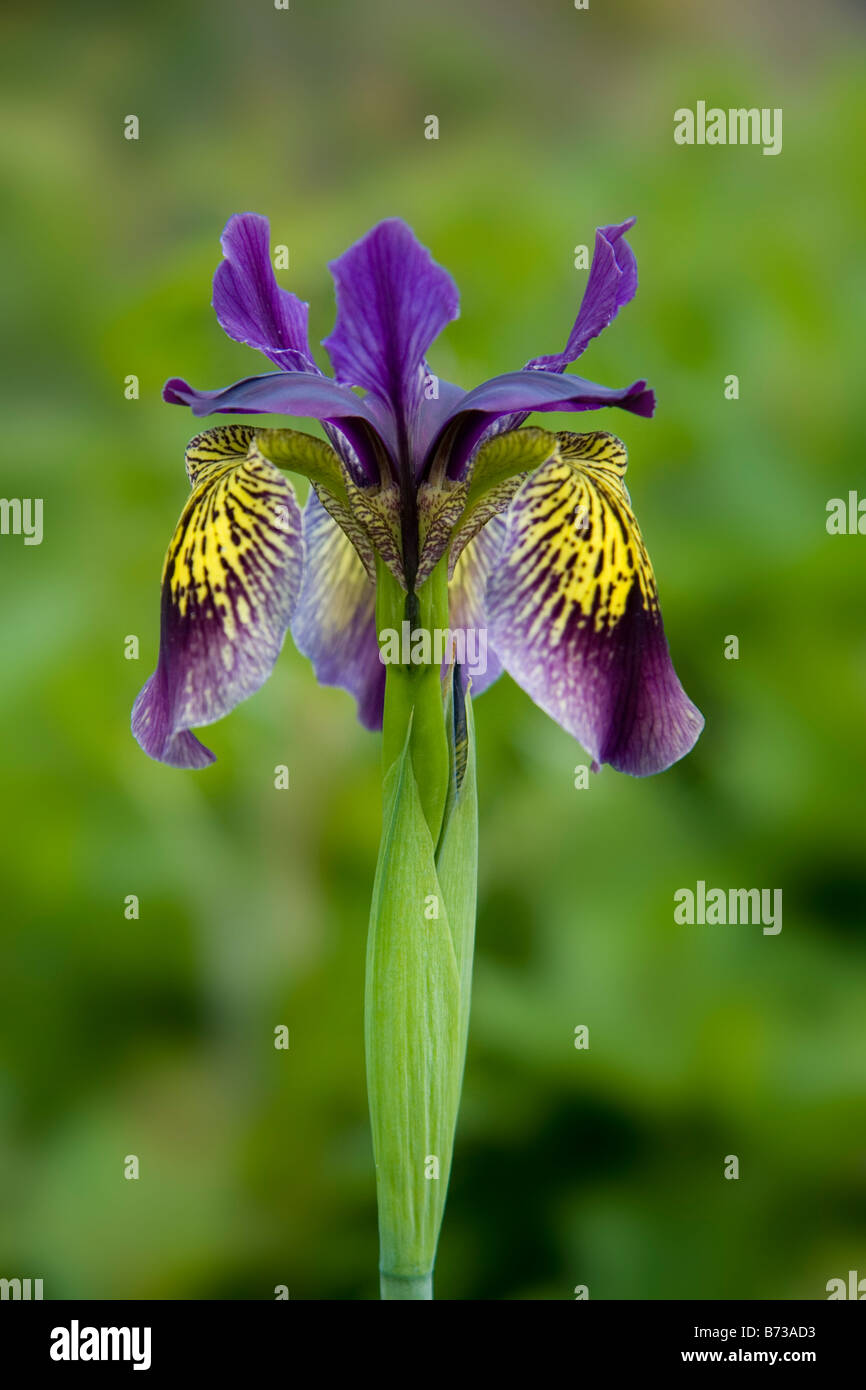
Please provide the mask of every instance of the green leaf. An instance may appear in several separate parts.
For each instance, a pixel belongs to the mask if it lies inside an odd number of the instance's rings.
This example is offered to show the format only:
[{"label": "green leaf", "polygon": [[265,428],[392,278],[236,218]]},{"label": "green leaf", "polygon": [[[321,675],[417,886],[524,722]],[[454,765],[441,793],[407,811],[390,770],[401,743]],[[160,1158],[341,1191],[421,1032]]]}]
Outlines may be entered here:
[{"label": "green leaf", "polygon": [[461,987],[453,941],[434,858],[434,846],[422,806],[410,756],[411,728],[403,750],[386,775],[384,827],[374,889],[368,944],[365,1031],[369,1099],[377,1177],[382,1275],[390,1281],[423,1282],[432,1270],[446,1196],[461,1083]]}]

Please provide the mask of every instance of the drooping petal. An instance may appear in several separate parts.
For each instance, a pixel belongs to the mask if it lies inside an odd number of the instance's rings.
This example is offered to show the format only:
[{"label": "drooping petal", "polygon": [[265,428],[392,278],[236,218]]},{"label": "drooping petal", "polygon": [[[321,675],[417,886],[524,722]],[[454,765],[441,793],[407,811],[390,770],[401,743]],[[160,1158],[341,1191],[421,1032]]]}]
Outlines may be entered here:
[{"label": "drooping petal", "polygon": [[369,730],[381,729],[384,704],[385,667],[380,660],[375,621],[375,586],[370,580],[352,544],[312,491],[304,509],[303,526],[307,560],[302,588],[292,623],[292,635],[299,650],[311,660],[319,683],[344,688],[357,699],[359,721]]},{"label": "drooping petal", "polygon": [[521,486],[506,516],[507,531],[500,558],[492,570],[487,592],[487,607],[495,648],[506,669],[540,706],[581,742],[594,760],[639,777],[665,769],[691,749],[703,726],[703,719],[682,688],[671,663],[652,570],[624,485],[626,450],[613,436],[600,433],[561,436],[561,459],[548,462]]},{"label": "drooping petal", "polygon": [[459,296],[451,277],[436,264],[405,223],[396,218],[381,222],[330,266],[336,283],[337,317],[334,330],[325,343],[339,381],[365,388],[386,405],[396,421],[398,437],[408,445],[423,398],[426,375],[425,355],[431,343],[458,312]]},{"label": "drooping petal", "polygon": [[181,378],[171,378],[163,387],[163,398],[169,403],[188,406],[194,415],[201,417],[216,413],[270,413],[317,419],[337,426],[350,442],[365,482],[379,482],[384,445],[377,431],[374,417],[363,401],[348,388],[324,376],[310,371],[270,373],[243,379],[226,388],[210,391],[198,391]]},{"label": "drooping petal", "polygon": [[622,223],[599,228],[596,233],[594,254],[583,298],[565,349],[561,353],[534,358],[526,366],[561,372],[581,355],[590,341],[607,327],[622,307],[634,297],[637,287],[637,268],[635,256],[623,234],[635,224],[633,217]]},{"label": "drooping petal", "polygon": [[140,746],[154,759],[180,767],[202,767],[215,760],[189,729],[216,721],[261,687],[273,668],[300,591],[303,566],[303,543],[300,512],[292,489],[278,469],[256,452],[253,429],[230,425],[203,433],[190,443],[186,457],[192,492],[168,549],[162,576],[161,638],[158,666],[139,694],[133,708],[132,730]]},{"label": "drooping petal", "polygon": [[655,395],[642,379],[625,388],[608,388],[576,376],[533,369],[526,369],[492,378],[464,395],[440,427],[439,434],[428,452],[428,458],[433,458],[441,447],[447,448],[450,458],[449,475],[459,478],[473,449],[490,425],[502,417],[509,417],[509,428],[513,427],[511,417],[516,413],[522,419],[531,412],[576,412],[608,406],[616,406],[641,416],[650,417],[655,409]]},{"label": "drooping petal", "polygon": [[486,594],[490,577],[498,561],[506,530],[502,517],[493,517],[481,531],[464,546],[456,563],[449,587],[449,626],[453,632],[462,633],[462,644],[467,656],[463,674],[471,676],[471,689],[473,698],[487,689],[502,673],[502,664],[494,648],[487,607]]},{"label": "drooping petal", "polygon": [[231,216],[220,239],[225,258],[214,275],[213,305],[219,322],[227,335],[262,352],[278,367],[285,371],[319,371],[310,352],[307,329],[308,305],[277,284],[270,257],[270,232],[268,219],[252,212]]}]

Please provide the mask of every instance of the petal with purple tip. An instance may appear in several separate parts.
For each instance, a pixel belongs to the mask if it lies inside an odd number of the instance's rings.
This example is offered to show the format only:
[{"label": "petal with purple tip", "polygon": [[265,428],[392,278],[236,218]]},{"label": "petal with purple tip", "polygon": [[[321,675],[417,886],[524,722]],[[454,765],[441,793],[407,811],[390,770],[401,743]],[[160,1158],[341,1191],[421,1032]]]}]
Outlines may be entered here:
[{"label": "petal with purple tip", "polygon": [[500,559],[493,569],[487,591],[487,607],[495,648],[506,669],[541,707],[582,743],[593,759],[639,777],[661,771],[686,754],[699,736],[704,720],[682,688],[671,663],[653,573],[624,485],[626,450],[613,436],[599,432],[586,435],[561,435],[561,457],[546,464],[520,487],[506,516],[507,532]]},{"label": "petal with purple tip", "polygon": [[255,450],[254,431],[242,426],[227,426],[205,432],[190,443],[186,457],[192,492],[168,549],[162,576],[161,640],[157,668],[140,693],[133,708],[132,729],[139,744],[151,757],[178,767],[204,767],[214,756],[189,730],[216,721],[261,687],[273,668],[301,588],[303,549],[300,512],[291,487],[280,472]]},{"label": "petal with purple tip", "polygon": [[303,526],[307,560],[302,589],[292,623],[292,634],[297,648],[311,660],[319,683],[339,687],[354,695],[358,705],[358,717],[365,729],[380,730],[382,722],[386,670],[380,659],[375,622],[375,587],[367,575],[353,545],[312,491],[304,509]]}]

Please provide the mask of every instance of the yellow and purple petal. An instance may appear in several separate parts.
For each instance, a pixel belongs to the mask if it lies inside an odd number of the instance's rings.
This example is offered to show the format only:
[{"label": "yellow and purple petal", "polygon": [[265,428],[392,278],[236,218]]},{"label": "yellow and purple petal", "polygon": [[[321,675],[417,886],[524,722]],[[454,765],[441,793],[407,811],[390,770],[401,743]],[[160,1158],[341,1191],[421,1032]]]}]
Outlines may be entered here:
[{"label": "yellow and purple petal", "polygon": [[585,435],[560,435],[560,454],[522,484],[506,515],[506,536],[487,588],[487,609],[495,649],[504,666],[534,701],[580,741],[596,763],[607,763],[638,777],[664,770],[691,750],[703,727],[703,717],[684,692],[671,663],[652,569],[623,481],[627,460],[624,445],[608,433],[597,432]]},{"label": "yellow and purple petal", "polygon": [[186,461],[192,492],[170,543],[163,568],[160,649],[157,667],[138,696],[133,709],[132,731],[144,751],[159,761],[186,768],[204,767],[215,757],[189,730],[214,722],[260,688],[271,673],[301,589],[304,555],[300,512],[292,489],[281,473],[255,450],[255,431],[243,426],[224,426],[195,437],[187,449]]}]

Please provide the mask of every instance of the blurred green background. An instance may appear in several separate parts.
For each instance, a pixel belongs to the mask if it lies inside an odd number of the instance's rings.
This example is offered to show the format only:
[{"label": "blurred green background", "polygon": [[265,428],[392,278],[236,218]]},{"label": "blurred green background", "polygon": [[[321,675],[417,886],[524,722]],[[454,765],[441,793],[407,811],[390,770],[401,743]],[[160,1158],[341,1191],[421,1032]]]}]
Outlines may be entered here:
[{"label": "blurred green background", "polygon": [[[605,770],[585,792],[572,787],[583,752],[505,678],[477,703],[482,849],[476,985],[463,1107],[436,1284],[440,1298],[569,1299],[585,1283],[592,1298],[824,1298],[827,1279],[866,1268],[866,1161],[864,772],[866,768],[866,538],[826,535],[826,501],[865,486],[863,426],[864,41],[853,6],[629,0],[576,11],[568,0],[274,5],[176,0],[173,4],[41,6],[4,18],[0,137],[6,212],[2,260],[3,496],[44,497],[44,544],[2,536],[2,967],[0,971],[0,1275],[43,1277],[46,1298],[269,1298],[284,1283],[294,1299],[377,1297],[375,1204],[363,1071],[362,998],[366,918],[379,830],[378,740],[360,730],[348,695],[321,688],[288,642],[271,683],[206,737],[220,761],[201,775],[149,763],[128,734],[129,706],[156,659],[161,558],[187,491],[182,455],[193,421],[159,399],[170,374],[210,388],[269,367],[219,331],[208,302],[220,231],[232,211],[263,211],[292,259],[281,280],[310,301],[314,343],[331,329],[334,302],[326,263],[382,216],[403,215],[461,286],[462,315],[432,350],[432,369],[467,386],[563,344],[586,280],[572,256],[600,224],[637,214],[638,298],[583,358],[582,373],[612,385],[646,375],[659,395],[657,419],[583,417],[622,434],[630,450],[629,486],[655,563],[676,668],[708,724],[693,756],[644,783]],[[784,151],[675,146],[672,112],[697,102],[784,108]],[[672,893],[696,883],[784,889],[784,928],[676,926]],[[291,791],[273,790],[274,764],[290,765]],[[125,1155],[139,1155],[140,1181],[123,1180]],[[141,660],[124,660],[125,635],[140,636]],[[292,1030],[287,1054],[271,1044],[278,1023]],[[140,141],[123,139],[125,115],[139,115]],[[439,142],[423,139],[425,115],[439,115]],[[127,374],[140,376],[141,399],[123,399]],[[140,896],[140,920],[124,919],[125,895]],[[740,1180],[723,1179],[727,1154],[740,1156]],[[572,1046],[579,1023],[590,1026],[590,1051]],[[740,400],[723,398],[728,373],[740,376]],[[739,636],[740,660],[724,660],[726,635]]]}]

